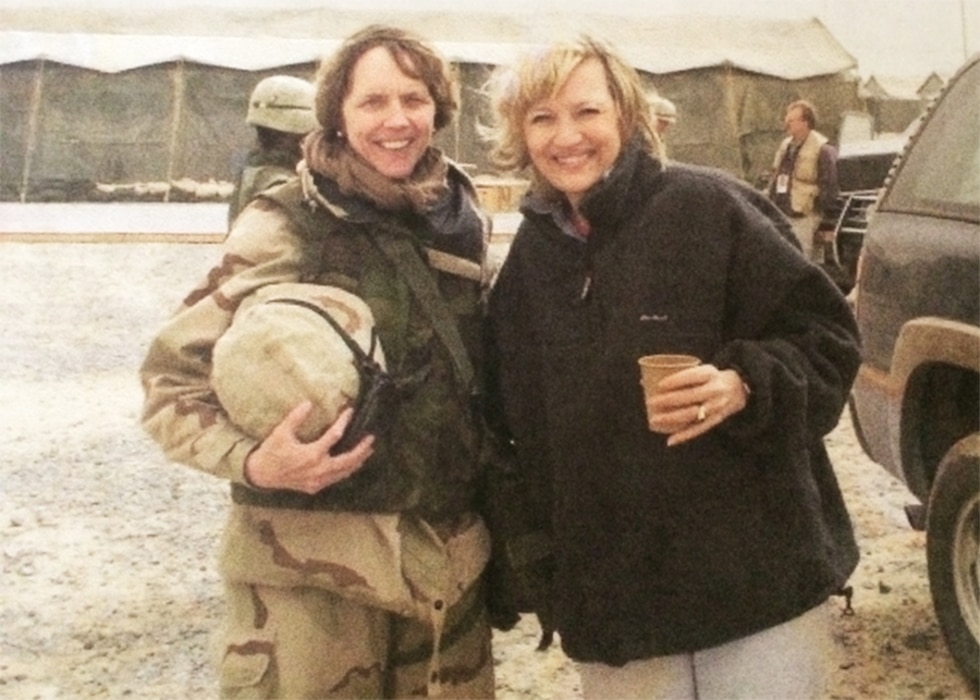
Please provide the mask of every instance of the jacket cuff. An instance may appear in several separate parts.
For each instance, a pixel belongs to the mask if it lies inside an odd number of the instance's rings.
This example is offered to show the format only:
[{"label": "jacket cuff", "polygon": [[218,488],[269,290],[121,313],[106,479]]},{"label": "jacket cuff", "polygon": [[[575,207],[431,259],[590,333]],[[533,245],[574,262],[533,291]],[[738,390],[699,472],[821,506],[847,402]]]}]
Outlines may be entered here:
[{"label": "jacket cuff", "polygon": [[245,476],[245,462],[248,457],[258,446],[260,442],[251,438],[244,438],[236,443],[228,455],[228,462],[230,466],[230,478],[232,482],[241,484],[249,488],[259,490],[259,487],[254,486]]},{"label": "jacket cuff", "polygon": [[728,419],[718,427],[736,441],[752,441],[756,449],[762,447],[757,439],[769,428],[772,416],[772,392],[769,380],[771,376],[763,353],[753,349],[750,343],[743,341],[736,341],[724,349],[714,360],[714,364],[721,370],[729,369],[735,371],[741,379],[747,394],[747,404],[742,410]]}]

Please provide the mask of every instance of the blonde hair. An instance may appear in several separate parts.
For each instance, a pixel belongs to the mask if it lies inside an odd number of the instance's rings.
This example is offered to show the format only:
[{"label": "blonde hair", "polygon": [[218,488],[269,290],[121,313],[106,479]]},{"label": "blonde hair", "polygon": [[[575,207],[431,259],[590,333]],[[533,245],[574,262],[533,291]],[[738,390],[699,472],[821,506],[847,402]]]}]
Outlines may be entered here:
[{"label": "blonde hair", "polygon": [[495,166],[507,171],[519,171],[531,165],[523,130],[525,117],[533,105],[558,93],[574,69],[585,60],[595,58],[602,64],[612,98],[617,110],[620,131],[624,144],[637,137],[652,155],[663,159],[663,146],[654,129],[646,91],[636,70],[605,44],[588,36],[582,36],[575,40],[557,42],[541,50],[526,53],[510,67],[497,67],[485,87],[490,96],[493,123],[483,132],[492,143],[490,157]]}]

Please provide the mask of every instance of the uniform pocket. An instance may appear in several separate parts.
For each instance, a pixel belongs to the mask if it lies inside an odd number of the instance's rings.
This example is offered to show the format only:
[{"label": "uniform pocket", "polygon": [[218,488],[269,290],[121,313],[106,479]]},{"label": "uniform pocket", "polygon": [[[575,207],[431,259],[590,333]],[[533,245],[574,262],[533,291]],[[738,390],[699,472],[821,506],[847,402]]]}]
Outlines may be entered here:
[{"label": "uniform pocket", "polygon": [[219,667],[220,684],[225,697],[251,697],[251,694],[241,694],[245,690],[258,688],[266,678],[272,665],[274,646],[272,641],[267,639],[251,638],[238,642],[230,641],[226,646]]}]

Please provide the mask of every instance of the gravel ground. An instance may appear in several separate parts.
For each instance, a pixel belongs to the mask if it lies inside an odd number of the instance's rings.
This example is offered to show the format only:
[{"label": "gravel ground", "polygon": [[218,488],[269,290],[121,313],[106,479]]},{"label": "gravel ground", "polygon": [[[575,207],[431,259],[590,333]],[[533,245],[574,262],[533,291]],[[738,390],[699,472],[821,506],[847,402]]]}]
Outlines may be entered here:
[{"label": "gravel ground", "polygon": [[[147,344],[157,327],[217,257],[215,245],[145,244],[1,243],[0,248],[0,446],[0,697],[15,699],[50,698],[215,698],[215,679],[209,663],[208,639],[221,614],[220,586],[213,563],[225,508],[227,486],[192,470],[169,464],[137,426],[141,398],[136,373]],[[846,416],[827,440],[858,532],[863,558],[854,577],[854,616],[836,615],[836,658],[828,699],[971,698],[945,650],[931,606],[924,562],[924,536],[907,528],[901,507],[911,499],[906,489],[863,456]],[[577,673],[558,648],[536,653],[537,627],[531,618],[495,640],[499,699],[580,698]]]}]

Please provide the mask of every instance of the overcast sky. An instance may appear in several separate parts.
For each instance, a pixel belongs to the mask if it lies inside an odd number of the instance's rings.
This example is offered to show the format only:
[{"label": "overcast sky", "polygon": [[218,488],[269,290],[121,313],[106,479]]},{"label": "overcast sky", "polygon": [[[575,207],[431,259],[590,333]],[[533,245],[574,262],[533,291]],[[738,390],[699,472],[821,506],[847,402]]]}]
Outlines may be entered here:
[{"label": "overcast sky", "polygon": [[[954,71],[968,55],[980,50],[980,0],[535,0],[412,0],[411,7],[415,9],[458,11],[462,9],[480,10],[489,5],[497,12],[591,12],[656,15],[702,14],[783,17],[818,17],[849,52],[859,60],[862,75],[873,73],[900,75],[924,75],[935,69],[945,74]],[[365,9],[372,7],[382,10],[393,6],[393,0],[337,0],[333,5]],[[317,0],[299,0],[312,3]]]},{"label": "overcast sky", "polygon": [[[703,14],[784,17],[818,17],[848,51],[858,59],[860,74],[924,76],[934,70],[947,74],[953,72],[968,55],[980,50],[980,0],[210,0],[155,0],[153,7],[189,5],[238,8],[276,5],[288,7],[348,8],[362,10],[430,10],[463,13],[490,11],[507,13],[572,12],[639,14],[650,16]],[[132,0],[0,0],[0,6],[65,6],[88,7],[115,4],[121,8],[134,6]]]}]

